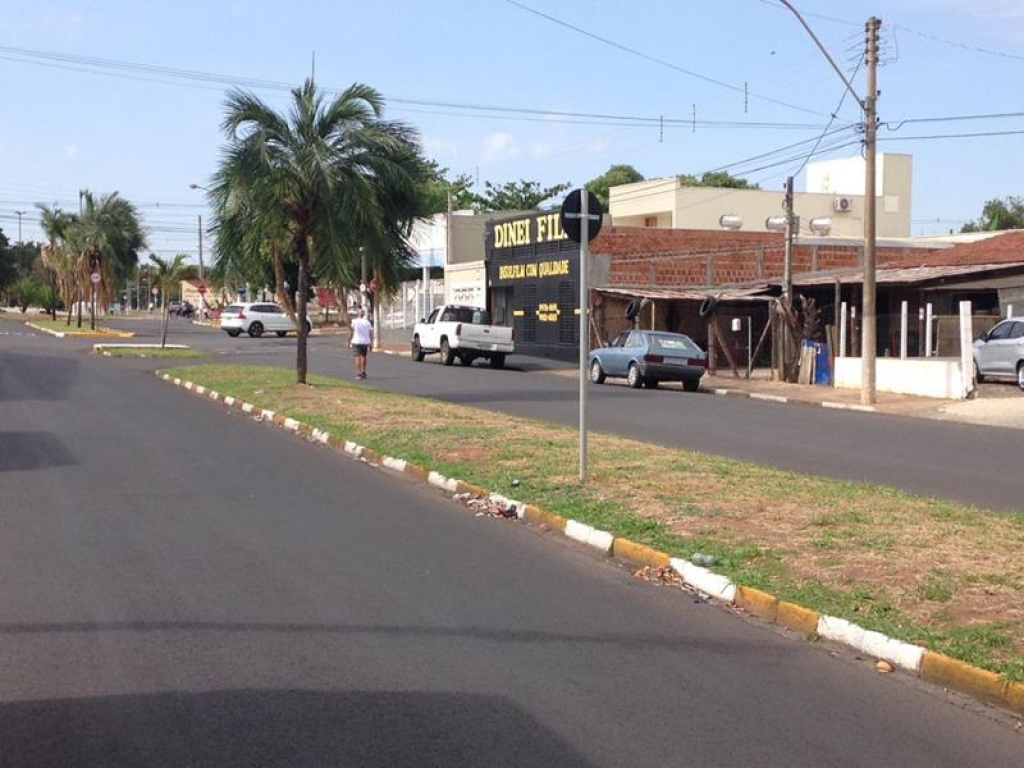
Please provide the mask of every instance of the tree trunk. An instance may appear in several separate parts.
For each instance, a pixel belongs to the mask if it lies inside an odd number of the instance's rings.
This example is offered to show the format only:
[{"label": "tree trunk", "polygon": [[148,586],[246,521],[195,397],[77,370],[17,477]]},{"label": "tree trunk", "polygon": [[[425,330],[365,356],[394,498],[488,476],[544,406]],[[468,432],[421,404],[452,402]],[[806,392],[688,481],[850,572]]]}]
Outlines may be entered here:
[{"label": "tree trunk", "polygon": [[295,304],[289,291],[285,287],[285,280],[282,257],[278,243],[272,240],[271,246],[275,279],[275,292],[284,308],[287,315],[291,318],[293,322],[297,322],[296,317],[296,309]]},{"label": "tree trunk", "polygon": [[165,306],[162,313],[161,324],[161,348],[165,348],[169,321],[169,313],[167,307]]},{"label": "tree trunk", "polygon": [[297,348],[296,371],[298,384],[306,384],[307,372],[307,328],[306,324],[307,310],[308,274],[310,258],[308,240],[304,237],[296,239],[296,247],[299,258],[298,283],[298,297]]}]

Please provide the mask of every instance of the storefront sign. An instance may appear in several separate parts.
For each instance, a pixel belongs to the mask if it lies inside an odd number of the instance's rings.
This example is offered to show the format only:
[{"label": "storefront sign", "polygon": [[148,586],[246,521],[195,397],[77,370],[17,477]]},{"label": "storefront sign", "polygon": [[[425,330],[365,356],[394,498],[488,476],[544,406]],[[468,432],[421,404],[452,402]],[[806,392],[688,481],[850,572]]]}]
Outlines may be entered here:
[{"label": "storefront sign", "polygon": [[534,262],[524,262],[499,265],[498,270],[498,280],[534,279],[539,278],[565,276],[570,275],[570,261],[566,259],[559,259]]},{"label": "storefront sign", "polygon": [[564,232],[559,219],[558,212],[497,223],[493,224],[493,249],[501,249],[564,240],[568,239],[568,235]]}]

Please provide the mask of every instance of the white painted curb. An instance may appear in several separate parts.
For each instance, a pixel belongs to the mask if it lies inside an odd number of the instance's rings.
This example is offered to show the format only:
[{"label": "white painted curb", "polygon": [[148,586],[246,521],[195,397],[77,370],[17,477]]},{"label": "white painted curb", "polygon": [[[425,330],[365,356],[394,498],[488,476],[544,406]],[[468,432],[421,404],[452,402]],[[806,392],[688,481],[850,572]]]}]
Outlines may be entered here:
[{"label": "white painted curb", "polygon": [[761,393],[752,393],[748,396],[752,399],[783,403],[788,403],[789,399],[785,396],[773,395]]},{"label": "white painted curb", "polygon": [[250,413],[254,410],[254,406],[250,403],[242,403],[242,411],[245,413]]},{"label": "white painted curb", "polygon": [[726,577],[712,572],[706,568],[695,565],[684,559],[674,557],[670,562],[671,567],[678,573],[688,585],[714,598],[730,603],[735,602],[736,586]]},{"label": "white painted curb", "polygon": [[844,619],[828,616],[820,616],[816,633],[826,639],[845,644],[870,656],[889,661],[904,669],[918,673],[926,649],[890,638],[881,633],[865,629]]},{"label": "white painted curb", "polygon": [[298,431],[300,427],[300,422],[290,418],[286,418],[284,422],[284,428],[293,431]]},{"label": "white painted curb", "polygon": [[383,466],[390,469],[404,473],[407,462],[404,460],[387,456],[382,459]]},{"label": "white painted curb", "polygon": [[344,445],[344,451],[358,458],[362,455],[363,447],[351,441],[346,441]]},{"label": "white painted curb", "polygon": [[598,530],[588,525],[570,519],[566,521],[565,536],[600,550],[606,553],[610,553],[615,538],[610,533]]},{"label": "white painted curb", "polygon": [[230,407],[234,405],[236,401],[234,397],[226,396],[223,400],[224,404]]},{"label": "white painted curb", "polygon": [[261,418],[268,421],[273,421],[274,415],[275,417],[275,412],[267,409],[263,409],[260,414]]}]

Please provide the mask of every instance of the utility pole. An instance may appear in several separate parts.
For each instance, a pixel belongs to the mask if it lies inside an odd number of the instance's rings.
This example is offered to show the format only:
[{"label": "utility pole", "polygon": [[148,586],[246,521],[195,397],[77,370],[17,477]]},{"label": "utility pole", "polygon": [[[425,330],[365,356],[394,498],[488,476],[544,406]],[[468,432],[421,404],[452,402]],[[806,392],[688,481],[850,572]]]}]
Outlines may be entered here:
[{"label": "utility pole", "polygon": [[[203,239],[202,221],[202,217],[200,213],[198,216],[198,248],[199,270],[199,281],[201,289],[204,285]],[[199,305],[199,322],[205,321],[205,295],[204,290],[200,290]]]},{"label": "utility pole", "polygon": [[784,270],[783,279],[783,293],[785,314],[782,325],[783,339],[783,380],[789,382],[795,356],[795,343],[788,320],[792,313],[794,304],[793,297],[792,274],[792,249],[794,234],[794,223],[793,206],[794,202],[793,183],[793,177],[789,176],[786,181],[784,202],[785,214]]},{"label": "utility pole", "polygon": [[864,274],[862,287],[861,384],[861,404],[873,404],[876,399],[876,261],[875,256],[876,234],[876,167],[878,34],[881,24],[881,19],[870,17],[866,24],[866,62],[867,96],[861,100],[841,69],[807,23],[789,0],[778,0],[792,12],[813,40],[860,106],[864,115],[865,190],[864,197],[866,210],[864,220]]},{"label": "utility pole", "polygon": [[17,210],[13,212],[18,216],[18,243],[22,245],[22,216],[26,214],[26,211]]},{"label": "utility pole", "polygon": [[866,25],[866,67],[867,91],[863,104],[865,123],[865,176],[864,261],[862,312],[861,389],[861,404],[873,404],[876,400],[876,164],[878,32],[881,22],[877,17],[870,17]]}]

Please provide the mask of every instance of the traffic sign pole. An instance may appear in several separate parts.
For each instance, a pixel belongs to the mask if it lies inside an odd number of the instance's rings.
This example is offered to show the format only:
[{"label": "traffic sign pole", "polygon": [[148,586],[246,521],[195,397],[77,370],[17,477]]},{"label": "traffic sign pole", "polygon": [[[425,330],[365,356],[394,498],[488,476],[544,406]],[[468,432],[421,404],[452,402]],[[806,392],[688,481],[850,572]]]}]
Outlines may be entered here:
[{"label": "traffic sign pole", "polygon": [[581,223],[579,281],[580,290],[579,361],[579,477],[581,484],[586,482],[588,461],[587,448],[587,422],[586,418],[587,394],[587,368],[586,363],[589,350],[588,315],[588,289],[587,270],[589,263],[589,229],[588,192],[584,189],[581,198]]}]

